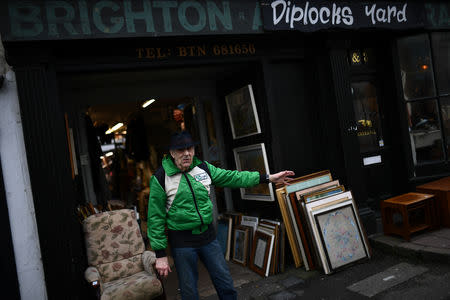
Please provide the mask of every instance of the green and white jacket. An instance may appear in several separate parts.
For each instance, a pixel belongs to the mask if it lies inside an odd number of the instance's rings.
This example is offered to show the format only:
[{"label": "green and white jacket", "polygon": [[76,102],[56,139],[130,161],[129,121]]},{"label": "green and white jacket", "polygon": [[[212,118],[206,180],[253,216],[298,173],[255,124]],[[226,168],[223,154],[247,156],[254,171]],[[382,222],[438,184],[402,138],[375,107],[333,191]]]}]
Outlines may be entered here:
[{"label": "green and white jacket", "polygon": [[[210,197],[210,186],[214,185],[219,187],[242,188],[251,187],[265,181],[259,172],[225,170],[214,166],[195,157],[187,172],[182,172],[178,169],[170,156],[166,156],[162,161],[162,165],[150,179],[150,193],[148,207],[148,235],[151,247],[158,257],[166,256],[167,238],[165,232],[166,224],[169,231],[169,239],[173,248],[175,243],[194,247],[199,242],[215,238],[214,230],[211,225],[213,214],[213,207]],[[181,240],[187,240],[184,244]]]}]

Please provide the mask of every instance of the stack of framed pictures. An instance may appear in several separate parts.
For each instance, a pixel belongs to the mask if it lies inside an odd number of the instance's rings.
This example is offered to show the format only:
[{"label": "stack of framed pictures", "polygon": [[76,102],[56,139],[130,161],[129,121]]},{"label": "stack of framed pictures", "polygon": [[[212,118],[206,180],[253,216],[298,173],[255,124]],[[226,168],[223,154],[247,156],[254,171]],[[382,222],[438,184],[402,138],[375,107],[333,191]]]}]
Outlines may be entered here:
[{"label": "stack of framed pictures", "polygon": [[254,271],[262,276],[268,277],[266,276],[277,274],[283,270],[284,270],[284,253],[283,249],[284,239],[284,226],[282,222],[265,219],[261,219],[254,235],[249,267]]},{"label": "stack of framed pictures", "polygon": [[227,213],[219,218],[217,237],[224,250],[224,255],[226,259],[250,268],[262,276],[267,276],[280,273],[284,271],[285,263],[284,248],[285,250],[285,227],[283,222],[267,219],[259,219],[258,217],[243,215],[240,213],[233,213],[234,216],[239,216],[240,223],[235,223],[231,214]]},{"label": "stack of framed pictures", "polygon": [[[306,270],[322,267],[326,275],[344,266],[359,260],[370,257],[370,252],[366,236],[362,227],[351,192],[346,192],[344,187],[340,185],[339,180],[333,180],[330,172],[326,170],[293,179],[290,185],[277,188],[276,193],[285,225],[296,268],[303,264]],[[346,207],[341,209],[340,203],[345,203]],[[337,243],[345,240],[345,245]],[[338,257],[343,260],[338,262]],[[338,229],[346,229],[341,231]]]}]

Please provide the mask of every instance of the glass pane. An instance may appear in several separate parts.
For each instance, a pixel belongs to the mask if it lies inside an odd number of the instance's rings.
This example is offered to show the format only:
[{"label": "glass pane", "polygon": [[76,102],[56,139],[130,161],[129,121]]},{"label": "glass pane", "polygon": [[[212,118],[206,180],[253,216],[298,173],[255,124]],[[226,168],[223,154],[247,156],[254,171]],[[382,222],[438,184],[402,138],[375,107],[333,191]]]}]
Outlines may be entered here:
[{"label": "glass pane", "polygon": [[434,62],[436,70],[436,77],[439,94],[445,94],[450,93],[450,33],[446,32],[442,32],[438,33],[433,33],[432,38],[434,57]]},{"label": "glass pane", "polygon": [[377,100],[376,88],[373,83],[366,81],[364,82],[356,82],[352,83],[353,106],[357,125],[357,133],[360,146],[360,152],[362,153],[379,149],[379,147],[384,145],[382,135],[380,119]]},{"label": "glass pane", "polygon": [[400,64],[401,77],[402,81],[404,97],[407,100],[435,96],[435,89],[432,66],[430,46],[427,34],[420,35],[404,38],[398,40],[398,52]]},{"label": "glass pane", "polygon": [[441,129],[439,124],[437,104],[437,100],[429,100],[427,101],[422,101],[407,103],[407,109],[411,144],[413,157],[415,164],[420,163],[441,160],[443,159],[442,142]]},{"label": "glass pane", "polygon": [[447,156],[450,157],[450,146],[449,148],[450,142],[450,97],[445,97],[441,98],[441,114],[443,122],[444,129],[444,133],[446,138],[447,148],[446,146],[447,152]]}]

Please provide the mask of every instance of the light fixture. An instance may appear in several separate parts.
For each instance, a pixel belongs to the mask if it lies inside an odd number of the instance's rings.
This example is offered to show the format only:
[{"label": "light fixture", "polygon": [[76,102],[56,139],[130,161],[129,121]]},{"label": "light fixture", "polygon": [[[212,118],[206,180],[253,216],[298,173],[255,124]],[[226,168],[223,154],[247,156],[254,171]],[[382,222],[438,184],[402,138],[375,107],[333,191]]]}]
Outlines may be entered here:
[{"label": "light fixture", "polygon": [[107,157],[109,157],[113,155],[115,153],[111,152],[109,152],[104,155]]},{"label": "light fixture", "polygon": [[149,100],[148,100],[142,104],[142,108],[146,108],[147,107],[151,104],[156,101],[155,99],[151,99]]},{"label": "light fixture", "polygon": [[109,134],[117,130],[123,126],[123,123],[118,123],[111,128],[106,131],[105,134]]},{"label": "light fixture", "polygon": [[422,71],[423,70],[427,70],[429,68],[428,65],[424,64],[422,65],[421,66]]}]

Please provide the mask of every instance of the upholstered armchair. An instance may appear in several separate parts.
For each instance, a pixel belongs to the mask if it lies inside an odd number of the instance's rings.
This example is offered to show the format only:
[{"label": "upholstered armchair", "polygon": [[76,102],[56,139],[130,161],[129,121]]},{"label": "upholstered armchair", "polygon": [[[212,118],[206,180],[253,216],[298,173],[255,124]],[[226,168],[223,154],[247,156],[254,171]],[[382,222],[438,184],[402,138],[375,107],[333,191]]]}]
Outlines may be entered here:
[{"label": "upholstered armchair", "polygon": [[98,288],[100,300],[119,299],[152,299],[163,294],[163,288],[161,283],[157,278],[153,266],[156,260],[154,252],[146,251],[134,210],[128,209],[117,210],[104,212],[90,216],[83,221],[89,268],[85,272],[85,277],[87,281]]}]

